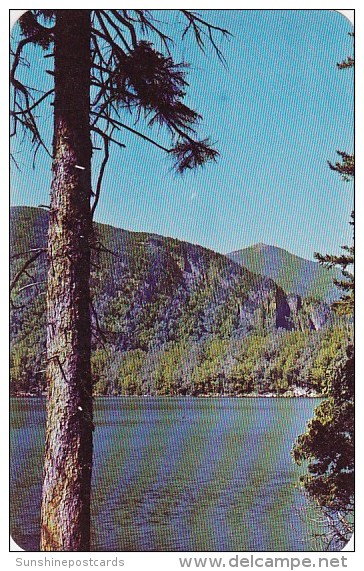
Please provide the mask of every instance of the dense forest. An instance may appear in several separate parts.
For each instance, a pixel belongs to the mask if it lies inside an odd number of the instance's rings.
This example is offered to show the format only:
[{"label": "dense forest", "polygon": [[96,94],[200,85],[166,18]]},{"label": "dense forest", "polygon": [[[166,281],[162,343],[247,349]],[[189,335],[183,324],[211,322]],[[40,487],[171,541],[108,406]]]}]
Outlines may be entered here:
[{"label": "dense forest", "polygon": [[[253,273],[227,257],[195,245],[151,234],[129,232],[96,223],[94,232],[91,282],[92,287],[93,345],[92,364],[95,395],[185,395],[202,396],[225,395],[271,395],[298,396],[324,394],[335,370],[337,360],[342,358],[352,335],[352,326],[348,318],[335,316],[319,291],[316,297],[303,298],[295,292],[287,293],[270,278]],[[45,389],[45,353],[46,333],[45,310],[45,286],[47,263],[45,252],[48,218],[47,210],[15,206],[11,212],[11,272],[12,286],[11,337],[11,394],[41,394]],[[32,251],[38,255],[35,264],[19,275]]]}]

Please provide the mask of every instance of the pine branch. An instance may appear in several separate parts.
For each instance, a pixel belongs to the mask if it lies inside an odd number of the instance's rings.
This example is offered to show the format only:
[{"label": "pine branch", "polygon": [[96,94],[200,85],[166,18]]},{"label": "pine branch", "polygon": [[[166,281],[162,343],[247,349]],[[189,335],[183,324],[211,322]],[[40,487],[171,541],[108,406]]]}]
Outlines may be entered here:
[{"label": "pine branch", "polygon": [[96,120],[100,119],[104,119],[105,121],[109,121],[110,124],[116,127],[122,128],[127,130],[138,136],[151,143],[155,146],[169,153],[171,150],[161,145],[146,135],[123,123],[115,119],[103,114],[92,112],[91,115],[95,115],[97,118]]},{"label": "pine branch", "polygon": [[353,264],[354,260],[353,256],[349,256],[343,255],[339,256],[331,255],[323,255],[319,253],[315,253],[314,256],[318,261],[321,264],[328,268],[332,268],[338,266],[345,268],[349,265]]},{"label": "pine branch", "polygon": [[10,259],[15,259],[29,254],[33,254],[37,252],[42,253],[42,252],[46,252],[46,248],[31,248],[31,249],[21,252],[19,252],[10,256]]},{"label": "pine branch", "polygon": [[105,335],[105,333],[101,328],[98,317],[97,313],[92,302],[90,302],[90,308],[95,321],[96,326],[96,330],[100,337],[104,344],[105,343],[106,344],[107,343],[107,339]]},{"label": "pine branch", "polygon": [[117,54],[121,54],[125,53],[120,46],[120,45],[115,42],[107,31],[106,30],[106,34],[100,31],[93,27],[92,30],[92,35],[100,38],[106,42],[110,47],[112,50],[113,57]]},{"label": "pine branch", "polygon": [[354,67],[355,63],[355,59],[350,56],[348,56],[347,59],[339,63],[337,63],[337,67],[340,69],[345,69]]},{"label": "pine branch", "polygon": [[99,241],[97,242],[91,246],[91,249],[96,251],[99,252],[108,253],[118,258],[120,258],[120,254],[109,249],[103,244]]},{"label": "pine branch", "polygon": [[349,291],[354,291],[354,283],[353,279],[346,281],[340,280],[336,280],[335,278],[334,283],[335,285],[344,291],[351,292]]},{"label": "pine branch", "polygon": [[165,48],[168,54],[170,55],[170,49],[169,45],[174,43],[172,39],[164,33],[151,22],[156,21],[153,17],[150,10],[134,10],[142,27],[142,31],[147,34],[148,30],[154,32],[158,36]]},{"label": "pine branch", "polygon": [[126,145],[113,138],[112,136],[102,131],[102,130],[95,126],[93,126],[92,128],[91,126],[91,131],[93,131],[100,135],[103,139],[107,139],[108,141],[113,143],[120,147],[120,148],[124,148],[127,146]]},{"label": "pine branch", "polygon": [[194,33],[197,44],[204,53],[205,49],[205,43],[202,36],[207,31],[207,35],[220,61],[226,66],[226,61],[221,51],[214,40],[213,31],[221,33],[225,37],[233,36],[229,31],[218,26],[215,26],[202,19],[201,14],[187,10],[181,10],[181,12],[185,17],[187,19],[188,23],[183,33],[182,38],[185,37],[189,30],[192,29]]},{"label": "pine branch", "polygon": [[24,290],[32,287],[36,287],[44,284],[48,282],[44,281],[40,281],[38,282],[33,282],[24,286],[23,285],[20,289],[19,287],[18,293]]},{"label": "pine branch", "polygon": [[[117,26],[109,15],[107,10],[95,10],[95,12],[100,22],[102,21],[102,17],[104,17],[108,23],[114,30],[127,51],[130,52],[130,48],[131,49],[124,36],[121,32],[119,27]],[[104,24],[102,23],[102,24],[104,28]]]},{"label": "pine branch", "polygon": [[[196,140],[195,126],[202,118],[198,113],[184,104],[185,89],[188,85],[185,75],[188,67],[185,63],[175,63],[170,55],[169,48],[173,40],[162,31],[148,10],[134,10],[134,19],[127,10],[96,10],[93,31],[94,55],[92,66],[94,73],[93,84],[99,89],[94,102],[94,107],[101,103],[93,113],[92,128],[101,125],[104,132],[109,133],[111,128],[126,129],[176,158],[175,167],[179,173],[198,167],[210,160],[216,160],[219,153],[212,148],[208,139]],[[142,114],[150,127],[156,124],[166,127],[170,131],[172,138],[178,135],[178,142],[173,147],[168,148],[119,120],[119,109],[126,109],[131,113],[136,112],[138,122]],[[191,26],[194,30],[196,41],[200,48],[204,49],[207,37],[221,61],[223,57],[215,40],[215,32],[226,36],[230,35],[228,31],[208,23],[197,13],[182,9],[182,13],[189,22],[182,35],[184,37]],[[151,32],[159,37],[168,52],[167,56],[155,50],[152,44],[146,41],[138,41],[136,25],[140,25],[143,33]],[[130,32],[132,47],[127,44],[127,54],[117,41],[121,41],[126,49],[125,38],[120,30],[120,24]],[[105,42],[109,50],[109,62],[106,64],[97,39]],[[112,29],[116,33],[113,38],[110,33]],[[103,165],[100,172],[103,176]]]},{"label": "pine branch", "polygon": [[172,154],[176,157],[175,167],[178,173],[182,174],[189,169],[193,169],[199,166],[203,166],[207,162],[212,160],[216,162],[217,157],[219,156],[219,152],[211,147],[209,140],[205,139],[201,141],[195,141],[189,138],[189,140],[177,143],[175,147],[172,150]]},{"label": "pine branch", "polygon": [[[32,137],[32,142],[36,144],[35,156],[40,145],[44,148],[49,156],[51,156],[41,136],[32,110],[51,93],[49,91],[35,103],[31,103],[31,98],[30,89],[26,87],[23,83],[16,78],[16,72],[20,62],[22,52],[25,46],[32,43],[37,43],[38,32],[25,38],[18,43],[10,73],[10,82],[14,89],[14,96],[13,107],[10,113],[13,120],[13,128],[11,136],[16,136],[18,123],[24,128],[25,132],[31,133]],[[22,97],[24,102],[22,102]]]},{"label": "pine branch", "polygon": [[10,292],[13,290],[20,278],[30,265],[32,265],[44,251],[44,249],[40,249],[42,250],[36,252],[31,258],[29,258],[17,273],[10,285]]},{"label": "pine branch", "polygon": [[[27,10],[19,19],[19,24],[23,35],[27,37],[33,37],[33,43],[38,45],[44,49],[48,49],[54,38],[53,33],[56,27],[46,27],[40,24],[37,17],[41,14],[47,18],[46,14],[42,13],[43,11],[39,10],[35,10],[33,15],[33,11]],[[47,19],[53,19],[53,14],[52,17]]]},{"label": "pine branch", "polygon": [[104,155],[99,174],[97,182],[95,194],[95,198],[91,210],[91,218],[93,219],[96,208],[99,200],[104,173],[109,157],[109,138],[105,134],[101,134],[104,144]]},{"label": "pine branch", "polygon": [[[134,48],[136,47],[138,42],[135,29],[133,25],[130,21],[129,18],[121,16],[120,11],[118,10],[111,10],[111,12],[115,19],[128,28],[131,38],[132,44]],[[123,11],[124,16],[128,13],[124,10]]]},{"label": "pine branch", "polygon": [[330,169],[335,171],[339,173],[345,181],[350,181],[354,177],[355,173],[354,155],[346,153],[342,151],[337,151],[337,154],[342,158],[341,162],[337,161],[334,165],[329,160],[328,163]]},{"label": "pine branch", "polygon": [[12,115],[24,115],[28,114],[50,95],[54,93],[54,89],[52,89],[48,91],[34,103],[29,107],[24,108],[19,111],[14,111],[13,110]]}]

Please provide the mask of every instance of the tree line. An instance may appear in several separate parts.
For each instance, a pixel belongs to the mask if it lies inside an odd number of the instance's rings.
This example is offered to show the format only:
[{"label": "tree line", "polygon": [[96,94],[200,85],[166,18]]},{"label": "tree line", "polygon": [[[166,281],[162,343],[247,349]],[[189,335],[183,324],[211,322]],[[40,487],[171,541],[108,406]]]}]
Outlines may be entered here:
[{"label": "tree line", "polygon": [[[190,339],[181,342],[171,341],[148,351],[137,348],[123,351],[110,344],[99,345],[92,351],[91,366],[94,395],[128,395],[132,396],[153,395],[175,396],[180,395],[205,396],[284,395],[288,396],[325,395],[335,372],[338,357],[345,356],[345,349],[352,337],[352,325],[339,320],[335,325],[331,325],[319,331],[289,331],[281,330],[274,332],[256,331],[243,339],[210,338],[197,342]],[[11,394],[16,395],[27,394],[40,395],[46,391],[46,373],[41,370],[41,354],[36,338],[29,347],[29,330],[25,330],[24,335],[13,347],[11,353]]]}]

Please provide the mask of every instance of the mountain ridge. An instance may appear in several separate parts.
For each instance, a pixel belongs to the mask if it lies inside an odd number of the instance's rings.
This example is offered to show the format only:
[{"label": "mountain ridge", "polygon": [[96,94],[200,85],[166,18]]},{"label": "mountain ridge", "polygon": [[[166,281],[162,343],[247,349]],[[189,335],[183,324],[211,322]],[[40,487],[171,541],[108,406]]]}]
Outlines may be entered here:
[{"label": "mountain ridge", "polygon": [[[143,394],[238,395],[256,391],[260,394],[273,389],[282,392],[289,390],[295,378],[285,364],[287,358],[292,359],[292,367],[305,373],[297,383],[313,387],[308,366],[325,344],[325,340],[335,329],[330,329],[333,317],[328,306],[320,301],[307,301],[297,296],[289,296],[270,278],[253,273],[227,257],[197,245],[153,234],[121,230],[108,225],[95,224],[91,273],[93,344],[92,366],[96,394]],[[11,352],[12,392],[44,390],[45,384],[45,291],[47,260],[44,254],[35,263],[30,275],[22,278],[14,295],[11,322],[12,348]],[[29,256],[26,252],[35,247],[45,248],[47,236],[48,213],[42,209],[18,207],[11,211],[11,272],[14,277]],[[289,355],[282,361],[281,355],[288,351]],[[30,279],[34,286],[28,288]]]},{"label": "mountain ridge", "polygon": [[331,303],[340,297],[340,290],[333,283],[333,279],[340,279],[340,272],[337,268],[329,269],[322,267],[319,263],[294,254],[283,248],[262,243],[256,244],[231,252],[225,255],[253,272],[272,278],[288,294],[298,295],[302,297],[312,297]]}]

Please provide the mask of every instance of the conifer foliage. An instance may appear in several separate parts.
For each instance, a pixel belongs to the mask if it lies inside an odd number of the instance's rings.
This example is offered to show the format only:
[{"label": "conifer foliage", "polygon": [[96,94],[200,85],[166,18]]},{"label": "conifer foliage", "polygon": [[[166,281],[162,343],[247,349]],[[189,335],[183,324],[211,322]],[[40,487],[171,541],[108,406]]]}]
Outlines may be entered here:
[{"label": "conifer foliage", "polygon": [[[301,478],[304,489],[320,508],[324,517],[321,538],[328,549],[342,549],[353,534],[354,528],[354,352],[353,342],[347,345],[345,357],[338,355],[327,391],[327,398],[316,408],[314,418],[309,422],[306,433],[299,436],[292,453],[297,463],[308,462],[308,473]],[[339,266],[342,270],[343,279],[334,282],[343,292],[342,298],[331,306],[340,315],[345,315],[352,319],[354,312],[354,275],[352,269],[354,262],[354,245],[343,247],[344,253],[340,255],[327,255],[315,254],[318,261],[327,267]],[[346,181],[354,179],[354,155],[338,151],[341,160],[332,165],[329,161],[329,167],[336,172]],[[354,67],[354,59],[350,57],[338,65],[339,70]],[[354,212],[351,216],[351,224],[354,225]]]},{"label": "conifer foliage", "polygon": [[[90,549],[90,492],[92,465],[92,442],[91,311],[90,277],[91,251],[96,247],[92,219],[100,197],[102,181],[112,146],[125,148],[119,134],[124,130],[134,133],[172,156],[180,174],[219,156],[207,137],[199,138],[197,134],[201,116],[183,102],[188,86],[185,63],[175,63],[171,52],[174,42],[151,10],[28,10],[19,20],[20,31],[12,53],[11,78],[12,92],[12,136],[30,136],[35,153],[42,147],[52,159],[52,184],[47,248],[32,249],[20,272],[29,274],[29,267],[44,254],[48,259],[47,296],[47,427],[41,523],[41,551],[86,551]],[[209,44],[221,60],[218,37],[228,35],[227,31],[206,21],[196,12],[182,10],[177,12],[184,23],[169,27],[178,40],[190,33],[203,51]],[[24,67],[38,66],[41,54],[50,64],[46,72],[53,80],[52,88],[42,92],[39,84],[28,85],[23,72]],[[53,149],[49,149],[42,134],[41,121],[50,108],[54,119]],[[165,146],[144,132],[155,124],[166,129],[170,136],[170,146]],[[101,150],[103,155],[95,188],[91,187],[92,155]],[[20,274],[13,279],[12,290],[20,284]]]}]

